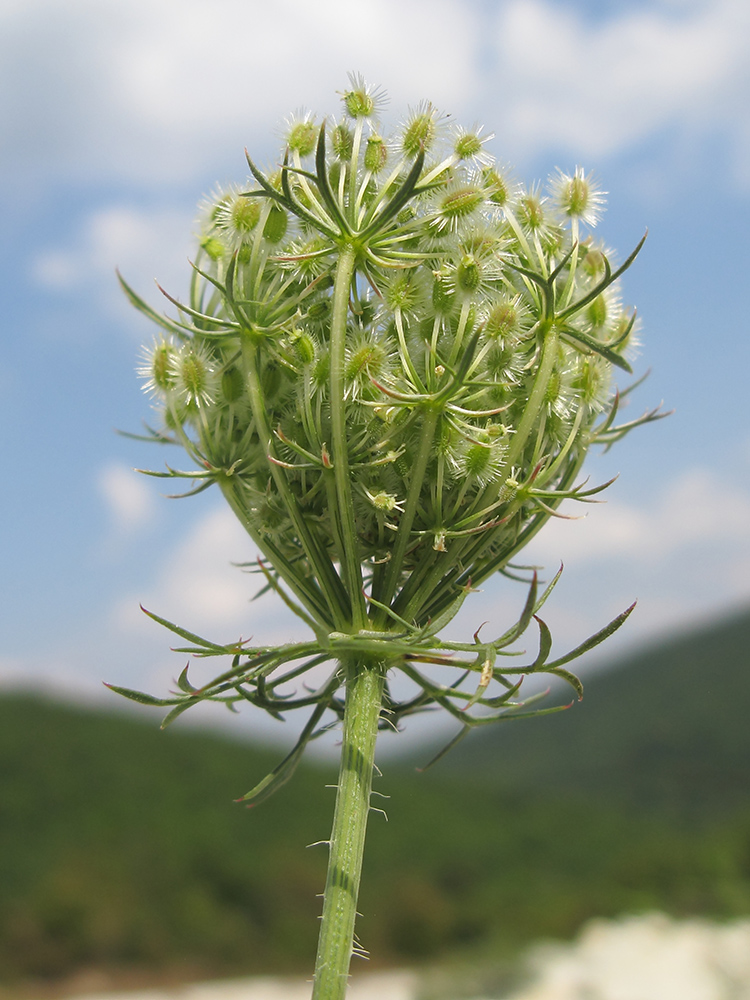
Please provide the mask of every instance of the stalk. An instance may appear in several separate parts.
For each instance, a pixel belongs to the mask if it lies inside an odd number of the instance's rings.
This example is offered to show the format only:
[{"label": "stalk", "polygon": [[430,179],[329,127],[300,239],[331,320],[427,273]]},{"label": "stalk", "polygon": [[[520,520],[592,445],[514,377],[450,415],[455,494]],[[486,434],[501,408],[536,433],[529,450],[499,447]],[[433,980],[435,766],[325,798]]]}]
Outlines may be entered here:
[{"label": "stalk", "polygon": [[355,629],[364,627],[366,613],[362,590],[361,563],[354,511],[347,439],[345,396],[346,330],[352,279],[355,272],[356,255],[353,247],[347,246],[342,249],[336,272],[333,295],[330,343],[330,392],[333,472],[335,480],[342,550],[340,554],[342,575],[351,603],[352,622]]},{"label": "stalk", "polygon": [[378,721],[380,713],[385,675],[385,664],[355,660],[346,664],[347,686],[340,768],[331,838],[329,844],[329,860],[315,970],[312,1000],[343,1000],[346,994],[350,962],[354,947],[354,929],[371,792]]}]

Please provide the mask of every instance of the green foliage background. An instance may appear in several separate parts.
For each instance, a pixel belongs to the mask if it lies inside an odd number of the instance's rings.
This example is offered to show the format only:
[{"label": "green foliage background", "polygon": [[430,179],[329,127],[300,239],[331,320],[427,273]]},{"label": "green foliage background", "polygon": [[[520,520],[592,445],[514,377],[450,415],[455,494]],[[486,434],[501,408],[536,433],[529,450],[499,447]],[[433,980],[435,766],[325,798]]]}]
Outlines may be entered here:
[{"label": "green foliage background", "polygon": [[[471,735],[433,770],[418,776],[409,762],[387,762],[376,787],[387,795],[388,824],[376,813],[371,818],[361,899],[360,937],[381,963],[408,964],[463,954],[508,955],[537,936],[570,936],[588,917],[659,908],[678,915],[698,913],[726,917],[750,913],[750,742],[746,718],[750,697],[750,613],[647,651],[590,681],[584,702],[566,713]],[[156,718],[78,709],[27,695],[6,693],[0,700],[0,970],[4,983],[63,979],[92,968],[119,975],[194,977],[308,969],[314,950],[325,870],[325,848],[304,846],[329,835],[335,769],[307,765],[272,800],[250,811],[232,803],[275,764],[279,756],[260,747],[178,727],[159,733]]]}]

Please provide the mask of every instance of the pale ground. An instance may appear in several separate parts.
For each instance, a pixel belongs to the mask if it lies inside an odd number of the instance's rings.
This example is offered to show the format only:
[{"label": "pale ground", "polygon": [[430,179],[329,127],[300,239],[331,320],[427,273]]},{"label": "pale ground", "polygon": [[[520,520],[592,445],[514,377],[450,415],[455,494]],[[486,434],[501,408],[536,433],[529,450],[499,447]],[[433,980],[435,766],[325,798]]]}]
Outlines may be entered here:
[{"label": "pale ground", "polygon": [[[750,1000],[750,919],[721,925],[697,920],[675,922],[657,913],[614,921],[595,921],[587,925],[573,945],[539,944],[528,952],[529,985],[517,992],[484,1000]],[[310,1000],[310,983],[272,979],[251,979],[194,985],[173,990],[109,994],[90,994],[74,1000]],[[347,1000],[419,1000],[418,977],[408,971],[360,976],[351,985]]]},{"label": "pale ground", "polygon": [[594,921],[585,927],[573,946],[547,945],[532,949],[528,962],[534,974],[530,986],[506,1000],[750,1000],[750,920],[721,925],[700,921],[673,922],[658,913],[616,922]]}]

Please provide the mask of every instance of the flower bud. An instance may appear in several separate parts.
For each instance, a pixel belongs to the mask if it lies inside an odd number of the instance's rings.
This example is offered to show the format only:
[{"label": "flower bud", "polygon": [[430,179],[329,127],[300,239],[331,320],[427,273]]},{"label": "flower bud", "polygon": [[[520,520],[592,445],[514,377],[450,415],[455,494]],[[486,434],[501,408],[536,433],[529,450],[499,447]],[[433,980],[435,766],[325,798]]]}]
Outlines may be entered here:
[{"label": "flower bud", "polygon": [[593,227],[599,220],[604,203],[604,195],[590,179],[586,177],[581,167],[577,167],[573,176],[559,171],[557,177],[552,180],[551,186],[554,198],[561,211],[570,218],[579,219]]},{"label": "flower bud", "polygon": [[211,259],[215,261],[219,260],[226,254],[226,249],[223,243],[218,239],[214,237],[206,237],[201,241],[200,246]]},{"label": "flower bud", "polygon": [[504,207],[508,203],[510,196],[510,188],[507,182],[496,169],[487,166],[482,172],[481,176],[487,198],[491,203],[500,207]]},{"label": "flower bud", "polygon": [[302,332],[294,341],[294,350],[297,357],[305,367],[311,365],[315,360],[316,354],[315,343],[310,335]]},{"label": "flower bud", "polygon": [[201,345],[193,343],[182,347],[172,358],[171,369],[177,391],[188,405],[202,406],[213,402],[217,379],[214,366],[207,349]]},{"label": "flower bud", "polygon": [[339,123],[334,128],[331,135],[331,145],[335,155],[338,159],[342,161],[350,159],[353,149],[353,134],[347,125],[343,123]]},{"label": "flower bud", "polygon": [[400,508],[400,506],[396,496],[383,490],[375,494],[371,494],[368,490],[367,494],[368,498],[376,509],[383,512],[390,513]]},{"label": "flower bud", "polygon": [[288,225],[288,219],[286,211],[280,206],[274,203],[270,208],[263,231],[263,235],[269,242],[274,244],[280,242],[285,235]]},{"label": "flower bud", "polygon": [[287,138],[287,144],[291,152],[297,152],[301,158],[308,156],[315,150],[317,142],[318,130],[313,120],[305,118],[294,123],[290,129]]},{"label": "flower bud", "polygon": [[240,399],[244,393],[244,378],[241,370],[234,365],[224,371],[221,377],[221,390],[223,398],[229,403],[233,403]]},{"label": "flower bud", "polygon": [[472,185],[466,185],[453,190],[446,194],[441,201],[436,219],[436,227],[440,230],[448,228],[452,230],[456,229],[460,222],[472,215],[483,204],[485,196],[482,189]]},{"label": "flower bud", "polygon": [[388,155],[387,147],[382,137],[377,135],[373,135],[368,138],[364,156],[364,165],[367,170],[377,174],[382,170],[386,163]]},{"label": "flower bud", "polygon": [[437,111],[431,104],[427,103],[420,106],[411,116],[404,129],[401,143],[404,153],[410,157],[416,157],[421,150],[428,152],[435,142],[437,134]]},{"label": "flower bud", "polygon": [[482,278],[482,273],[479,265],[475,257],[471,255],[464,255],[456,270],[456,282],[459,289],[463,292],[470,293],[474,292],[479,288]]},{"label": "flower bud", "polygon": [[518,215],[523,225],[528,229],[532,231],[541,229],[544,224],[545,219],[542,199],[536,193],[532,191],[523,194],[519,202]]},{"label": "flower bud", "polygon": [[163,339],[156,341],[151,349],[144,349],[142,356],[145,362],[138,370],[138,374],[145,380],[143,388],[149,394],[163,397],[175,384],[175,378],[173,368],[173,363],[176,352],[172,343]]},{"label": "flower bud", "polygon": [[519,299],[515,298],[511,300],[506,300],[499,303],[492,309],[485,323],[485,332],[487,336],[493,339],[505,340],[517,333],[520,328]]}]

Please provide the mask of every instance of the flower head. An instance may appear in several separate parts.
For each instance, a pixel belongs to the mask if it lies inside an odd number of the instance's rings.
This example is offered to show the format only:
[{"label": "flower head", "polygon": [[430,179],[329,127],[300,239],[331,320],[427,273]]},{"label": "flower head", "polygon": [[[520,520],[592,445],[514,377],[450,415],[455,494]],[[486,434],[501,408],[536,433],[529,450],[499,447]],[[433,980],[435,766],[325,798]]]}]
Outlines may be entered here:
[{"label": "flower head", "polygon": [[373,88],[368,85],[361,74],[349,73],[350,87],[342,93],[342,101],[346,115],[354,119],[377,119],[386,102],[385,92],[380,88]]},{"label": "flower head", "polygon": [[487,168],[493,164],[494,159],[484,148],[486,143],[495,137],[492,133],[482,137],[483,125],[474,125],[471,130],[467,130],[462,126],[454,126],[453,151],[457,159],[463,162],[472,162]]},{"label": "flower head", "polygon": [[412,158],[417,156],[421,151],[428,152],[433,148],[440,135],[440,126],[444,116],[429,102],[422,102],[410,112],[403,126],[401,137],[401,147],[405,155]]},{"label": "flower head", "polygon": [[175,379],[173,371],[173,361],[177,352],[175,346],[170,340],[163,338],[158,338],[149,348],[143,347],[141,354],[143,362],[137,369],[138,375],[144,380],[143,389],[149,395],[163,399],[166,395],[175,385]]},{"label": "flower head", "polygon": [[[216,192],[202,214],[199,258],[186,304],[176,302],[177,318],[157,317],[166,334],[149,348],[140,371],[147,391],[162,398],[167,435],[191,452],[201,486],[216,482],[271,565],[272,587],[287,587],[321,635],[356,637],[414,625],[414,636],[428,636],[428,623],[449,618],[468,590],[507,565],[526,538],[571,495],[584,453],[596,441],[608,444],[627,430],[613,424],[613,367],[630,370],[624,352],[633,337],[634,315],[622,307],[618,280],[625,267],[613,268],[606,248],[578,238],[578,225],[595,223],[604,201],[598,187],[582,169],[556,175],[548,192],[518,186],[489,156],[482,127],[452,127],[429,101],[414,105],[393,135],[379,125],[384,94],[353,74],[342,94],[342,119],[318,126],[312,112],[299,112],[287,120],[274,172],[265,173],[250,160],[252,185]],[[129,290],[130,299],[152,319],[157,315]],[[269,678],[262,703],[277,705]],[[253,687],[252,679],[239,679],[244,697]],[[334,674],[329,705],[339,705]]]},{"label": "flower head", "polygon": [[202,407],[213,402],[220,380],[216,365],[207,346],[199,342],[182,346],[170,356],[169,376],[178,398],[188,406]]},{"label": "flower head", "polygon": [[557,173],[550,181],[553,202],[563,215],[572,219],[578,219],[593,228],[600,220],[605,203],[605,192],[601,191],[590,175],[586,176],[582,168],[577,166],[573,175],[568,174],[558,169]]},{"label": "flower head", "polygon": [[287,127],[285,133],[286,142],[289,149],[292,153],[296,153],[302,158],[309,156],[315,149],[318,136],[318,129],[313,116],[310,112],[300,112],[287,120]]}]

